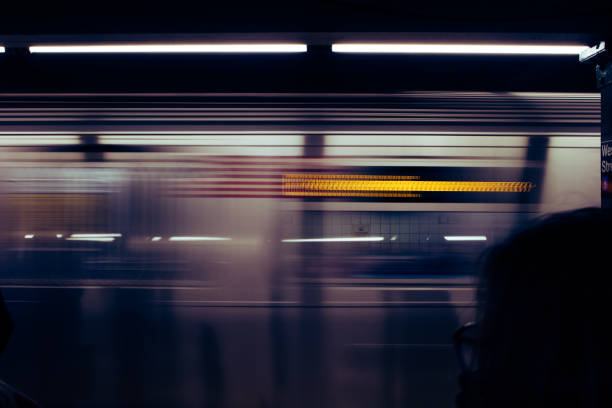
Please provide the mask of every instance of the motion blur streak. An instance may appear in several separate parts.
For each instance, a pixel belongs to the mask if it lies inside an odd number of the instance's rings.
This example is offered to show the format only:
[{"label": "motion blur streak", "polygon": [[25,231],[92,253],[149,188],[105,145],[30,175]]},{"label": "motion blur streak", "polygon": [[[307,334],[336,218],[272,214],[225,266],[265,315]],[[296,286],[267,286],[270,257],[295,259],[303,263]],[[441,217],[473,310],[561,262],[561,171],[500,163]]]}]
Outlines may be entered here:
[{"label": "motion blur streak", "polygon": [[347,180],[345,175],[338,175],[331,180],[313,178],[308,175],[283,175],[283,194],[293,196],[317,194],[318,193],[324,194],[328,192],[347,192],[366,191],[375,194],[382,192],[434,191],[449,192],[453,191],[470,192],[529,192],[535,187],[533,183],[512,181],[504,182],[494,182],[472,181],[468,182],[454,181],[439,181],[389,180]]},{"label": "motion blur streak", "polygon": [[448,241],[485,241],[487,240],[486,236],[444,236],[444,239]]},{"label": "motion blur streak", "polygon": [[545,45],[523,44],[463,44],[459,43],[449,44],[421,43],[346,43],[342,44],[332,44],[332,51],[339,53],[388,53],[411,54],[506,54],[511,55],[515,54],[522,55],[577,55],[589,47],[584,45]]},{"label": "motion blur streak", "polygon": [[[0,97],[0,286],[16,327],[0,366],[0,377],[51,407],[175,407],[345,407],[453,406],[457,369],[449,334],[463,322],[474,319],[474,269],[481,252],[539,214],[600,204],[600,102],[598,94],[493,93],[483,92],[412,92],[392,94],[4,94]],[[307,185],[299,196],[283,195],[288,180]],[[37,139],[36,144],[1,144],[2,137],[21,140]],[[487,240],[450,241],[444,237],[483,237]],[[71,144],[52,143],[71,135]],[[428,191],[405,191],[427,185]]]},{"label": "motion blur streak", "polygon": [[112,242],[116,239],[115,238],[109,237],[100,237],[96,238],[92,237],[68,237],[70,238],[66,238],[66,240],[71,241],[102,242]]},{"label": "motion blur streak", "polygon": [[198,236],[197,236],[173,236],[169,238],[169,241],[178,241],[176,242],[185,241],[226,241],[231,240],[231,238],[221,237]]},{"label": "motion blur streak", "polygon": [[78,233],[76,234],[71,234],[72,239],[73,238],[94,238],[113,237],[120,237],[123,235],[120,233]]},{"label": "motion blur streak", "polygon": [[164,135],[156,134],[134,135],[99,135],[99,144],[136,145],[163,145],[178,146],[182,145],[189,146],[249,146],[303,146],[304,138],[302,135],[280,134],[271,135],[254,133],[255,134],[220,134],[198,134],[170,133]]},{"label": "motion blur streak", "polygon": [[321,238],[299,239],[283,239],[282,242],[289,242],[287,243],[296,242],[355,242],[372,242],[383,241],[385,237],[335,237],[331,238]]},{"label": "motion blur streak", "polygon": [[75,135],[48,135],[42,134],[38,135],[26,134],[0,134],[0,146],[36,146],[59,145],[70,145],[79,144],[79,137]]}]

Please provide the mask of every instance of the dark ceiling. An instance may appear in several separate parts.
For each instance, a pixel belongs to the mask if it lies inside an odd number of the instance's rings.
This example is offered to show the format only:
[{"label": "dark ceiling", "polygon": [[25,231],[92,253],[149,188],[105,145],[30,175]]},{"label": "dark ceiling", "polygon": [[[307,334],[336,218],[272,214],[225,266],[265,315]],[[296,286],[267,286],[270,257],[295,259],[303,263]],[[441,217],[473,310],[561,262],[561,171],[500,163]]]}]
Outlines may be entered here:
[{"label": "dark ceiling", "polygon": [[70,2],[60,1],[25,1],[3,2],[1,34],[174,33],[231,32],[407,32],[526,32],[591,33],[600,35],[609,30],[612,2],[599,0],[587,1],[548,0],[474,1],[425,0],[421,1],[375,1],[355,0],[270,2],[266,1],[214,1],[186,2],[181,0],[157,2],[107,0]]},{"label": "dark ceiling", "polygon": [[[2,23],[0,27],[0,44],[7,46],[7,53],[0,56],[0,90],[7,92],[76,92],[85,91],[108,92],[309,92],[333,92],[426,90],[475,90],[596,91],[593,67],[579,64],[575,56],[530,57],[486,56],[375,56],[331,54],[328,43],[338,39],[471,39],[495,41],[574,42],[593,44],[609,36],[612,16],[612,1],[480,1],[340,1],[283,2],[201,2],[196,4],[179,1],[166,2],[161,6],[153,2],[110,2],[16,2],[2,5]],[[301,40],[311,45],[307,54],[275,56],[163,55],[93,55],[77,56],[55,55],[29,55],[24,47],[32,42],[122,40],[132,41],[140,38],[155,40],[190,40],[218,38]]]}]

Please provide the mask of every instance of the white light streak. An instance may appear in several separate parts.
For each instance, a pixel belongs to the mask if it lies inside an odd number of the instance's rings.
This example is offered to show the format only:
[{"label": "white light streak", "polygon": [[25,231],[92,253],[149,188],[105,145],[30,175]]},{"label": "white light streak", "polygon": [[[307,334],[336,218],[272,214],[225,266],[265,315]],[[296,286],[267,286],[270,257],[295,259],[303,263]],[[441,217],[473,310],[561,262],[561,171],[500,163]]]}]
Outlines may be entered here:
[{"label": "white light streak", "polygon": [[173,236],[169,238],[169,241],[179,242],[198,241],[227,241],[232,239],[230,238],[223,237],[201,236]]},{"label": "white light streak", "polygon": [[486,241],[488,237],[484,236],[444,236],[445,241]]},{"label": "white light streak", "polygon": [[105,134],[99,135],[98,139],[100,144],[123,145],[158,145],[191,146],[302,146],[304,143],[304,136],[292,134],[232,134],[192,134],[172,133],[163,135],[151,133],[152,134]]},{"label": "white light streak", "polygon": [[338,53],[371,53],[394,54],[494,54],[517,55],[577,55],[589,47],[582,45],[546,45],[524,44],[458,44],[396,43],[338,43],[332,45],[332,51]]},{"label": "white light streak", "polygon": [[150,240],[156,242],[161,240],[163,238],[159,236],[156,236],[154,237]]},{"label": "white light streak", "polygon": [[[172,130],[170,131],[106,131],[102,134],[117,135],[122,135],[208,135],[206,136],[215,135],[280,135],[297,134],[306,133],[303,131],[282,130],[280,131],[271,130],[255,131],[254,130],[242,131],[238,130],[234,131],[221,131],[223,130],[207,131],[203,130],[193,131]],[[99,133],[97,132],[88,132],[91,133]],[[319,132],[310,132],[313,133],[321,133]],[[598,96],[600,94],[593,94]],[[4,132],[0,132],[1,135]]]},{"label": "white light streak", "polygon": [[570,93],[554,92],[508,92],[508,95],[529,98],[559,99],[588,99],[595,100],[599,101],[600,97],[601,97],[599,93],[580,93],[574,92]]},{"label": "white light streak", "polygon": [[[601,132],[580,132],[532,131],[448,131],[443,130],[427,131],[386,131],[382,130],[368,131],[352,131],[327,131],[326,134],[349,135],[433,135],[454,135],[461,136],[466,135],[481,136],[479,135],[490,136],[572,136],[599,136]],[[595,94],[596,98],[599,99],[601,95]]]},{"label": "white light streak", "polygon": [[5,51],[5,47],[1,46],[0,47],[0,53],[4,53]]},{"label": "white light streak", "polygon": [[81,143],[77,135],[36,135],[22,134],[24,135],[16,134],[0,134],[0,146],[36,146],[59,145],[73,145]]},{"label": "white light streak", "polygon": [[112,242],[116,239],[112,237],[100,237],[96,238],[90,237],[91,238],[83,237],[78,238],[70,237],[65,239],[67,240],[72,241],[78,241],[99,242]]},{"label": "white light streak", "polygon": [[311,238],[303,239],[305,238],[295,239],[283,239],[282,242],[292,243],[293,242],[372,242],[383,241],[385,237],[372,236],[368,237],[342,237],[320,238]]},{"label": "white light streak", "polygon": [[59,239],[63,237],[63,234],[56,234],[56,237]]},{"label": "white light streak", "polygon": [[35,235],[33,234],[28,234],[24,235],[24,238],[27,239],[31,239],[35,237]]},{"label": "white light streak", "polygon": [[120,237],[123,235],[120,233],[78,233],[76,234],[71,234],[70,238],[111,238]]},{"label": "white light streak", "polygon": [[124,44],[84,44],[78,45],[74,44],[68,45],[33,45],[29,47],[30,53],[126,53],[130,54],[135,53],[219,53],[223,54],[232,53],[302,53],[307,51],[307,45],[299,43],[203,43],[181,44]]}]

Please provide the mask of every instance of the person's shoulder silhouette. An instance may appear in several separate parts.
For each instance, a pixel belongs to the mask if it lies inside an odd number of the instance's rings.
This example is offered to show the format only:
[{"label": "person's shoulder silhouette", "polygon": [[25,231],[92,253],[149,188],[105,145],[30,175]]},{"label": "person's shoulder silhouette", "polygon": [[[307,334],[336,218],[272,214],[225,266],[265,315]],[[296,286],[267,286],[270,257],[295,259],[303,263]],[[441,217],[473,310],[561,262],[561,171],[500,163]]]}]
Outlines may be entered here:
[{"label": "person's shoulder silhouette", "polygon": [[506,242],[489,250],[484,257],[479,293],[477,370],[468,375],[463,374],[461,381],[464,388],[458,399],[458,405],[466,407],[513,407],[550,406],[597,407],[612,406],[612,337],[609,333],[612,265],[612,212],[596,208],[587,208],[549,216],[512,235]]},{"label": "person's shoulder silhouette", "polygon": [[1,292],[0,295],[0,355],[1,355],[8,342],[9,337],[13,327],[13,324],[5,304]]},{"label": "person's shoulder silhouette", "polygon": [[[4,382],[0,380],[0,408],[37,408],[38,404],[25,395]],[[1,294],[0,292],[0,357],[7,344],[11,332],[13,328],[13,324]]]}]

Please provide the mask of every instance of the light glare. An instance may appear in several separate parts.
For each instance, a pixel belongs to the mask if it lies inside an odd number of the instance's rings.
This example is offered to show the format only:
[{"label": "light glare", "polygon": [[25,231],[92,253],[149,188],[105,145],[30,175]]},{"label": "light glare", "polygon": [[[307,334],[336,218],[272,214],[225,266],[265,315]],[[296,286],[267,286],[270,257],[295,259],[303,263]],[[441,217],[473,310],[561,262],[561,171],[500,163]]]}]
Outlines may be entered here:
[{"label": "light glare", "polygon": [[23,237],[26,239],[30,239],[34,238],[35,235],[33,234],[27,234]]},{"label": "light glare", "polygon": [[371,53],[404,54],[495,54],[518,55],[577,55],[589,47],[582,45],[541,45],[519,44],[438,44],[416,43],[342,43],[340,44],[332,44],[332,51],[338,53]]}]

